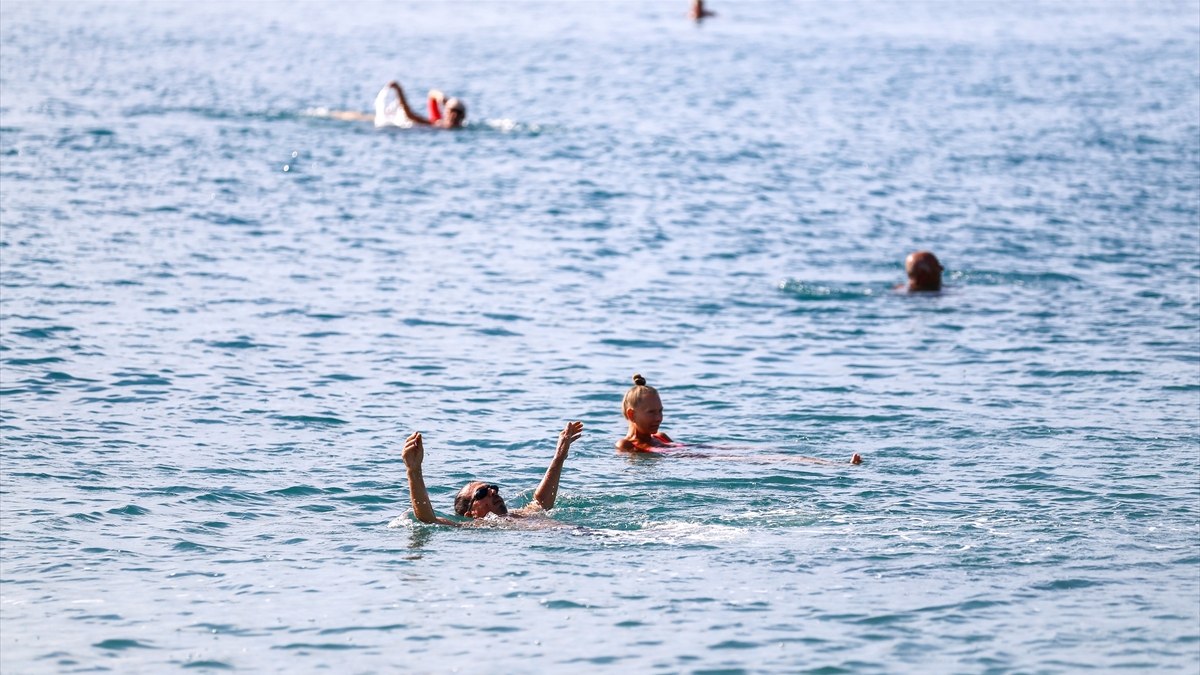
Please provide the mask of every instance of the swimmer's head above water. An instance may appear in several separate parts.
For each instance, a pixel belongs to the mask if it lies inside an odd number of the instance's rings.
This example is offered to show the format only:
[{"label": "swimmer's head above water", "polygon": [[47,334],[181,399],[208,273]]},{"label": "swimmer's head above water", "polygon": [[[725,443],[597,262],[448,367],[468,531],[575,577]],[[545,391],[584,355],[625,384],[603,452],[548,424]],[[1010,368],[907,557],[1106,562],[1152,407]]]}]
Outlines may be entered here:
[{"label": "swimmer's head above water", "polygon": [[942,284],[942,274],[943,268],[936,256],[930,251],[922,250],[911,253],[906,259],[905,265],[908,278],[907,290],[911,292],[940,291]]},{"label": "swimmer's head above water", "polygon": [[508,513],[507,507],[499,492],[499,487],[494,484],[485,483],[480,481],[473,481],[462,488],[455,499],[454,508],[457,515],[473,518],[483,518],[490,514],[502,516]]},{"label": "swimmer's head above water", "polygon": [[692,0],[691,7],[689,13],[689,17],[696,21],[702,20],[703,18],[715,16],[716,14],[705,9],[703,0]]},{"label": "swimmer's head above water", "polygon": [[460,128],[466,120],[466,107],[460,99],[452,97],[446,100],[445,105],[445,125],[449,128]]},{"label": "swimmer's head above water", "polygon": [[622,404],[623,414],[629,425],[627,435],[617,442],[617,450],[625,452],[644,452],[656,447],[667,447],[673,443],[669,437],[659,431],[663,418],[663,405],[656,389],[647,385],[644,377],[637,373],[633,377],[634,386],[626,392]]},{"label": "swimmer's head above water", "polygon": [[647,385],[644,377],[640,374],[635,374],[633,378],[634,384],[626,393],[623,400],[623,414],[633,427],[652,435],[657,432],[663,418],[663,413],[661,399],[656,389]]}]

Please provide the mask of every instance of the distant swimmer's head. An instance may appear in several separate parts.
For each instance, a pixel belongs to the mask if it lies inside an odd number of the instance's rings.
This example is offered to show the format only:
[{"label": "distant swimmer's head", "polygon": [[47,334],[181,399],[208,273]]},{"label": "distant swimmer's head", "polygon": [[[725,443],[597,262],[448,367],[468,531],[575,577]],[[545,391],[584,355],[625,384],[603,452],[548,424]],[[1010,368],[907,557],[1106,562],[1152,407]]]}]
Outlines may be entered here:
[{"label": "distant swimmer's head", "polygon": [[503,499],[499,494],[499,487],[494,484],[490,484],[478,481],[473,481],[462,488],[456,497],[454,505],[455,511],[458,515],[473,518],[482,518],[490,514],[507,515],[507,508]]},{"label": "distant swimmer's head", "polygon": [[647,385],[644,377],[640,374],[635,374],[633,378],[634,386],[627,391],[623,400],[623,412],[625,417],[637,431],[648,434],[656,433],[663,419],[663,410],[660,397],[656,389]]},{"label": "distant swimmer's head", "polygon": [[906,272],[909,280],[907,290],[916,292],[927,291],[940,291],[942,284],[942,274],[943,268],[936,256],[932,252],[922,250],[910,254],[905,261]]},{"label": "distant swimmer's head", "polygon": [[466,106],[460,99],[452,97],[445,102],[445,114],[448,127],[455,128],[461,127],[466,118]]}]

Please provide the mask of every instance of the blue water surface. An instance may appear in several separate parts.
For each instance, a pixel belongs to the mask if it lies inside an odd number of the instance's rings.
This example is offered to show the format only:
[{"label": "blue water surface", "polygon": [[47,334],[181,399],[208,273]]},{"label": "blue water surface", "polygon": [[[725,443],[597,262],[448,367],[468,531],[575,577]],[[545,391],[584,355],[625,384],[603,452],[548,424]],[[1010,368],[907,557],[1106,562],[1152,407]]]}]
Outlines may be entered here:
[{"label": "blue water surface", "polygon": [[[1196,672],[1200,667],[1200,5],[1196,2],[708,2],[718,16],[698,26],[686,19],[686,1],[654,2],[3,3],[0,8],[0,667],[6,672],[404,672],[923,673]],[[442,528],[413,521],[399,448],[412,429],[426,435],[425,474],[437,511],[450,515],[455,491],[475,476],[499,483],[513,506],[528,502],[567,419],[587,425],[564,470],[558,506],[534,527]],[[395,77],[417,102],[434,86],[466,101],[469,126],[456,133],[329,120],[327,109],[369,110],[378,88]],[[705,457],[619,457],[612,446],[625,431],[619,401],[637,371],[661,390],[670,435],[705,448]],[[932,248],[946,265],[946,291],[931,296],[896,293],[905,254]]]}]

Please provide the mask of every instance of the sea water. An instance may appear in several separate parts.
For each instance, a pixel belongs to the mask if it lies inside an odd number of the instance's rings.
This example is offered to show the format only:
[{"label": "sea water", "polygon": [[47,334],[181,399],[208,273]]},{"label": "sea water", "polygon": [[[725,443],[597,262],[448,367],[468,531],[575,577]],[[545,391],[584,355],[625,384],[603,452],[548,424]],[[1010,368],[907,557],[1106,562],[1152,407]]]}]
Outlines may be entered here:
[{"label": "sea water", "polygon": [[[223,671],[276,672],[1198,672],[1200,644],[1200,6],[1195,2],[725,2],[701,26],[686,20],[687,2],[289,3],[20,3],[0,5],[0,418],[0,669],[6,673]],[[527,503],[553,453],[555,433],[571,418],[587,426],[567,461],[551,529],[443,528],[413,521],[399,449],[411,430],[425,433],[425,475],[437,511],[451,515],[453,494],[472,477],[497,482],[513,507]],[[430,87],[466,101],[468,128],[452,133],[330,120],[321,110],[370,111],[375,92],[397,78],[418,109]],[[637,371],[661,391],[666,432],[709,457],[618,457],[622,396]],[[933,249],[946,267],[946,290],[933,296],[896,294],[906,253]]]}]

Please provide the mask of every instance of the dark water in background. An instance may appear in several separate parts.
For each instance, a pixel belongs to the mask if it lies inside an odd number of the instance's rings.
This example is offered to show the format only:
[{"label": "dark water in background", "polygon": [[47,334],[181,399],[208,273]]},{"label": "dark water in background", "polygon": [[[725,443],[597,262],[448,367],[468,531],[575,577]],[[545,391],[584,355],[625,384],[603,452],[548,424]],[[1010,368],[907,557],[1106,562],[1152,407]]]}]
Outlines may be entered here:
[{"label": "dark water in background", "polygon": [[[0,417],[3,423],[0,666],[5,672],[217,670],[375,672],[517,671],[728,672],[1196,672],[1200,662],[1200,7],[1196,3],[724,3],[701,28],[682,19],[687,3],[121,4],[5,3],[0,9]],[[467,478],[488,477],[523,504],[552,454],[554,433],[570,417],[588,425],[566,468],[554,518],[572,528],[532,531],[426,529],[410,521],[399,443],[414,428],[426,432],[426,476],[440,513]],[[383,130],[306,115],[315,107],[368,109],[379,86],[398,77],[414,96],[438,86],[468,102],[470,128],[459,133]],[[624,431],[618,403],[634,371],[660,387],[673,437],[721,446],[743,459],[620,459],[611,446]],[[933,298],[892,295],[905,253],[931,247],[948,267],[947,291]],[[867,458],[861,467],[782,461],[777,456],[845,459],[854,451]]]}]

